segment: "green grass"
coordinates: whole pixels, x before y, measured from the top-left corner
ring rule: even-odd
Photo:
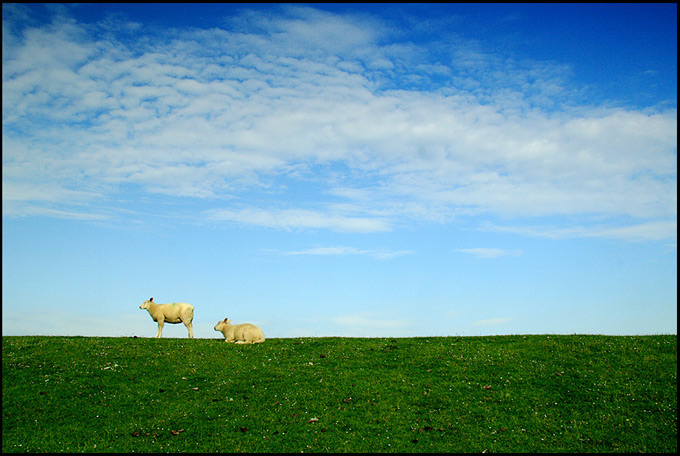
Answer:
[[[174,339],[55,337],[2,337],[2,452],[482,452],[677,452],[677,335],[623,337],[538,335],[534,336],[400,338],[324,338],[268,339],[265,343],[251,346],[226,344],[220,339]]]

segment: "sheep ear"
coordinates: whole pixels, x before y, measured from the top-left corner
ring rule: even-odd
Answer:
[[[152,296],[149,300],[149,301],[153,301],[153,297]]]
[[[225,317],[224,322],[227,322],[228,318],[226,318]]]

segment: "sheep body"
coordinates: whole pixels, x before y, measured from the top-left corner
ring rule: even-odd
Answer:
[[[140,305],[140,309],[146,309],[149,313],[154,321],[158,322],[158,329],[156,338],[161,338],[164,323],[172,323],[170,324],[182,323],[188,328],[189,338],[193,338],[193,329],[192,324],[194,313],[194,307],[187,303],[179,303],[157,304],[153,302],[153,298],[148,299],[150,300],[145,301]]]
[[[231,342],[239,344],[252,343],[261,343],[265,341],[265,338],[262,330],[254,324],[247,323],[232,325],[230,320],[226,319],[215,324],[214,330],[217,331],[222,332],[225,338],[225,342]]]

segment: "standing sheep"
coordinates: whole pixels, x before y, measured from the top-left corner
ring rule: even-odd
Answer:
[[[222,332],[225,337],[225,342],[233,342],[238,344],[251,343],[249,344],[265,342],[265,338],[262,330],[258,327],[252,324],[247,323],[235,325],[231,325],[231,321],[226,318],[224,320],[219,322],[215,325],[214,330]]]
[[[163,326],[166,322],[171,324],[182,323],[187,327],[189,334],[189,338],[193,338],[193,329],[192,324],[194,313],[194,307],[187,303],[179,303],[157,304],[153,302],[153,298],[148,299],[150,300],[145,301],[140,305],[140,309],[146,309],[149,313],[154,321],[158,322],[158,329],[156,338],[161,338]]]

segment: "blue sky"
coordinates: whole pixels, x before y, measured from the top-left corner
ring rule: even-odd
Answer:
[[[677,334],[677,4],[532,5],[194,4],[3,4],[3,246],[2,335],[155,336],[156,324],[137,306],[150,297],[160,303],[187,301],[195,306],[194,337],[219,338],[212,326],[222,319],[259,324],[268,337],[329,336],[390,337],[513,334]],[[163,337],[187,337],[182,325],[166,325]]]

